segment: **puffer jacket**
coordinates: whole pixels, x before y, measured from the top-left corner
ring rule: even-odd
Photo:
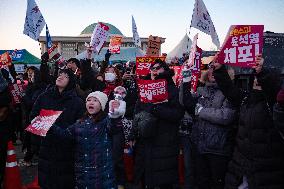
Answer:
[[[136,151],[140,152],[143,151],[143,153],[138,153],[135,159],[143,159],[143,161],[139,162],[135,166],[144,170],[137,170],[137,172],[145,172],[145,184],[150,187],[158,186],[165,184],[178,184],[178,155],[179,151],[178,130],[180,121],[184,115],[184,111],[182,107],[179,102],[178,95],[178,90],[175,85],[172,79],[173,73],[172,71],[166,71],[166,72],[156,78],[159,79],[166,79],[168,84],[168,102],[157,104],[145,103],[141,103],[139,98],[135,108],[135,113],[145,111],[150,113],[157,118],[157,123],[152,127],[155,127],[155,135],[149,138],[138,138],[136,145]],[[148,77],[145,79],[149,79],[149,75]]]
[[[205,87],[198,87],[197,94],[198,98],[197,102],[203,107],[194,122],[192,130],[192,140],[195,144],[199,153],[202,154],[211,153],[209,154],[223,155],[230,156],[233,148],[232,144],[233,140],[232,131],[233,133],[233,127],[232,123],[234,122],[236,113],[232,106],[222,93],[218,88],[217,84],[211,83],[206,83]]]
[[[240,106],[240,113],[237,137],[236,138],[236,144],[232,159],[229,163],[225,187],[227,189],[237,189],[242,182],[244,175],[247,179],[249,189],[284,189],[284,144],[282,139],[275,126],[275,119],[273,122],[273,110],[271,104],[276,101],[276,95],[280,88],[279,81],[276,77],[277,73],[264,70],[256,75],[258,82],[262,88],[262,90],[253,90],[246,96],[244,92],[233,85],[229,78],[228,74],[224,66],[214,72],[214,76],[219,86],[228,99],[234,104]]]
[[[57,137],[51,133],[47,133],[46,137],[42,138],[42,142],[40,148],[39,159],[38,172],[39,180],[39,184],[41,188],[55,189],[74,189],[74,155],[71,142],[61,142],[60,138]],[[77,119],[81,118],[85,111],[85,107],[83,102],[77,95],[74,89],[64,91],[60,94],[56,86],[50,88],[45,92],[40,95],[36,101],[31,112],[31,120],[38,115],[41,109],[46,109],[59,111],[63,111],[62,113],[56,121],[55,124],[64,129],[76,122]]]
[[[112,145],[110,133],[111,128],[115,125],[118,119],[110,119],[105,116],[96,123],[89,117],[84,120],[80,120],[75,123],[64,130],[57,126],[54,126],[50,132],[58,136],[62,139],[62,142],[70,140],[74,141],[75,163],[73,166],[75,166],[75,188],[81,189],[79,188],[102,189],[115,189],[115,182],[113,166],[112,159]]]

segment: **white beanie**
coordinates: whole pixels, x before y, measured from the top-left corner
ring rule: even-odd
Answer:
[[[88,98],[93,97],[97,98],[101,105],[103,112],[108,101],[108,98],[106,94],[102,92],[98,91],[94,91],[96,92],[92,92],[87,96],[86,100],[87,102]]]

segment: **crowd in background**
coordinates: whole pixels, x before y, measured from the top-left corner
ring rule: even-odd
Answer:
[[[180,187],[179,155],[182,150],[184,161],[184,180],[182,185],[183,189],[237,189],[241,188],[258,189],[284,189],[284,184],[284,86],[278,73],[274,70],[266,69],[264,60],[259,55],[250,80],[250,91],[245,91],[234,85],[233,79],[225,66],[215,62],[211,63],[208,70],[203,73],[195,93],[191,89],[189,69],[182,69],[183,82],[177,87],[173,80],[174,73],[165,62],[158,60],[151,66],[149,75],[142,78],[146,80],[166,79],[169,96],[167,102],[157,104],[140,102],[134,64],[119,66],[109,64],[110,53],[106,52],[105,59],[99,67],[93,64],[90,58],[92,51],[88,49],[87,58],[81,60],[70,58],[64,66],[57,66],[51,71],[43,56],[40,68],[28,67],[22,78],[16,75],[12,65],[8,70],[1,68],[0,77],[0,179],[3,180],[8,141],[16,142],[18,138],[23,142],[24,160],[20,162],[21,166],[32,166],[34,157],[38,156],[38,168],[39,184],[42,189],[96,188],[100,189],[123,188],[149,188],[171,189]],[[24,130],[42,109],[63,111],[45,137],[38,136]],[[8,87],[15,82],[24,83],[28,82],[20,104],[11,105],[12,100]],[[134,161],[132,169],[133,177],[129,177],[128,173],[129,166],[124,155],[126,148],[131,150]],[[173,63],[180,65],[189,57],[185,54],[183,59]]]

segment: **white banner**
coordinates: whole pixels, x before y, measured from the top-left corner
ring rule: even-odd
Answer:
[[[109,31],[109,27],[106,25],[100,22],[99,21],[94,29],[91,39],[90,46],[94,48],[98,53],[102,47],[103,47],[104,43],[106,40],[109,34],[108,29]]]
[[[33,39],[37,41],[39,37],[41,32],[45,25],[46,24],[44,19],[37,5],[34,0],[27,0],[27,7],[26,16],[25,20],[24,29],[23,33]]]
[[[133,15],[132,18],[132,25],[133,39],[135,45],[141,47],[141,42],[137,29],[135,21]]]
[[[212,42],[216,45],[218,49],[220,48],[220,44],[218,36],[216,32],[215,28],[208,11],[203,1],[201,0],[195,0],[195,4],[192,17],[191,26],[211,36],[212,40]]]

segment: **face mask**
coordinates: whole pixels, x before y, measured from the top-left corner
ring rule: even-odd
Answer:
[[[116,78],[116,75],[113,73],[105,73],[105,80],[109,82],[113,82]]]

